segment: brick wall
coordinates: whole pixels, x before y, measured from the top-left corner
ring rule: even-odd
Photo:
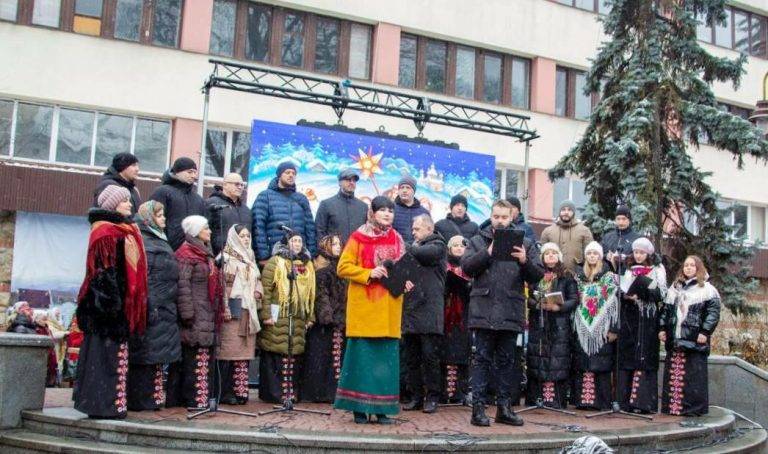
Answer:
[[[0,210],[0,327],[5,324],[5,310],[7,309],[10,299],[10,290],[13,255],[14,234],[15,226],[15,211]]]

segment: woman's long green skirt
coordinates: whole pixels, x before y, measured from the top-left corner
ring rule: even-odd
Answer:
[[[399,344],[398,339],[386,338],[348,338],[334,405],[334,408],[369,414],[376,414],[393,415],[399,413]]]

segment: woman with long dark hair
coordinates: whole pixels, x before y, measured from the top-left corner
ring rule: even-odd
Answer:
[[[571,272],[564,267],[562,253],[556,243],[545,243],[540,250],[541,258],[544,269],[544,275],[534,290],[534,298],[529,298],[529,335],[527,353],[528,387],[527,398],[528,404],[535,404],[540,398],[544,405],[555,408],[566,408],[571,361],[571,315],[578,302],[578,291],[576,282]]]
[[[708,413],[708,372],[707,361],[710,351],[711,337],[718,324],[720,316],[720,296],[716,288],[707,281],[709,277],[705,265],[699,256],[691,255],[686,258],[676,280],[670,288],[661,314],[659,339],[665,343],[666,356],[662,389],[662,412],[674,415],[697,416]]]
[[[85,278],[79,292],[76,316],[84,337],[80,350],[73,395],[75,409],[93,418],[125,418],[127,414],[127,383],[129,350],[128,341],[130,336],[143,334],[147,325],[147,263],[141,234],[131,217],[132,213],[131,196],[128,190],[120,186],[110,185],[103,190],[97,199],[98,207],[90,209],[88,216],[91,228],[87,253]]]

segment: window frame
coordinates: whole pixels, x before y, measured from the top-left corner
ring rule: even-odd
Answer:
[[[501,165],[496,167],[495,171],[501,171],[501,176],[499,180],[499,190],[498,199],[505,199],[510,196],[521,197],[522,193],[522,184],[524,176],[524,170],[518,167]],[[510,194],[506,192],[508,180],[508,172],[516,172],[518,175],[518,183],[516,189],[515,194]]]
[[[209,133],[210,131],[225,132],[225,150],[224,157],[225,163],[222,176],[204,175],[200,177],[205,179],[205,180],[217,182],[222,181],[227,174],[231,173],[232,155],[234,140],[234,133],[244,133],[250,135],[253,132],[239,128],[213,125],[208,128]],[[205,141],[206,145],[205,153],[202,159],[206,159],[208,155],[207,140],[207,136]],[[208,167],[207,162],[206,164],[206,170]],[[247,184],[247,178],[244,179]],[[250,159],[250,154],[247,158]],[[245,167],[248,168],[249,164]]]
[[[586,76],[587,71],[585,71],[565,66],[557,65],[556,68],[556,73],[559,71],[564,71],[566,75],[566,98],[565,102],[566,106],[566,111],[564,116],[556,114],[556,116],[582,121],[589,121],[589,117],[583,118],[576,118],[576,78],[577,74],[583,74]],[[590,113],[593,112],[599,100],[599,93],[592,93],[589,97],[590,109]],[[556,102],[557,105],[557,90],[555,90]]]
[[[755,58],[768,59],[768,17],[742,9],[728,6],[725,9],[729,10],[729,14],[731,37],[731,46],[724,46],[716,43],[716,32],[717,24],[705,24],[709,27],[710,37],[709,41],[704,40],[705,43],[721,48],[732,50]],[[748,44],[748,52],[739,51],[736,47],[736,14],[746,15],[748,19],[748,27],[749,31]],[[752,22],[761,20],[767,25],[762,30],[762,37],[764,45],[764,54],[752,54],[752,50],[754,43],[752,33]]]
[[[126,113],[85,108],[81,107],[24,100],[22,99],[0,98],[0,100],[13,103],[11,122],[9,148],[7,155],[0,155],[0,160],[4,159],[32,163],[44,163],[49,165],[70,167],[89,170],[97,169],[102,170],[105,166],[95,165],[99,114],[123,116],[131,118],[131,136],[129,152],[135,155],[136,133],[138,120],[149,120],[168,123],[169,127],[166,144],[165,167],[167,168],[170,159],[173,130],[173,123],[170,119]],[[52,112],[50,139],[48,147],[48,159],[42,160],[15,156],[16,131],[18,120],[18,109],[19,103],[51,108]],[[91,136],[89,164],[80,164],[56,161],[57,153],[61,109],[72,110],[90,113],[94,114]],[[142,174],[158,176],[164,172],[165,168],[155,171],[141,170]]]

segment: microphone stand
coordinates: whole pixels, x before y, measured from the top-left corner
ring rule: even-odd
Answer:
[[[214,388],[218,390],[216,397],[209,397],[209,407],[201,410],[197,408],[187,408],[188,411],[193,412],[187,415],[187,419],[191,420],[200,416],[211,413],[221,413],[238,415],[242,416],[257,417],[258,415],[253,413],[224,409],[220,408],[219,404],[221,396],[221,376],[216,353],[219,337],[216,329],[214,329],[213,347],[211,349],[211,365],[209,374],[213,374],[213,379],[209,382],[212,383],[218,378],[218,385]],[[223,232],[223,209],[218,209],[219,233],[219,238],[223,241],[220,253],[222,259],[219,277],[220,285],[223,292],[226,291],[226,282],[224,274],[225,264],[226,260],[222,252],[226,244],[226,239]],[[228,304],[228,301],[224,301],[224,296],[222,293],[222,304]]]
[[[300,304],[298,300],[295,306],[291,308],[294,292],[299,293],[295,289],[297,285],[296,280],[296,269],[293,260],[295,255],[291,253],[290,258],[291,269],[288,275],[289,282],[290,280],[288,303],[289,307],[288,314],[288,326],[289,330],[288,339],[288,366],[293,369],[293,339],[295,326],[294,323],[295,312]],[[263,411],[258,413],[259,416],[278,413],[289,412],[300,412],[327,415],[332,414],[327,411],[300,408],[295,406],[290,395],[283,400],[282,405],[273,406],[273,410]],[[293,390],[294,384],[294,374],[295,368],[288,375],[289,385],[289,389]]]
[[[611,403],[611,409],[584,416],[588,419],[596,417],[600,417],[610,415],[622,415],[649,420],[653,420],[652,416],[635,413],[622,410],[619,401],[619,344],[619,337],[614,342],[615,353],[614,356],[614,379],[613,400]],[[617,293],[617,324],[621,329],[621,310],[623,303],[621,283],[623,272],[622,265],[624,262],[619,248],[622,240],[622,230],[617,228],[619,238],[618,241],[617,254],[619,254],[619,261],[617,265],[618,284]]]

